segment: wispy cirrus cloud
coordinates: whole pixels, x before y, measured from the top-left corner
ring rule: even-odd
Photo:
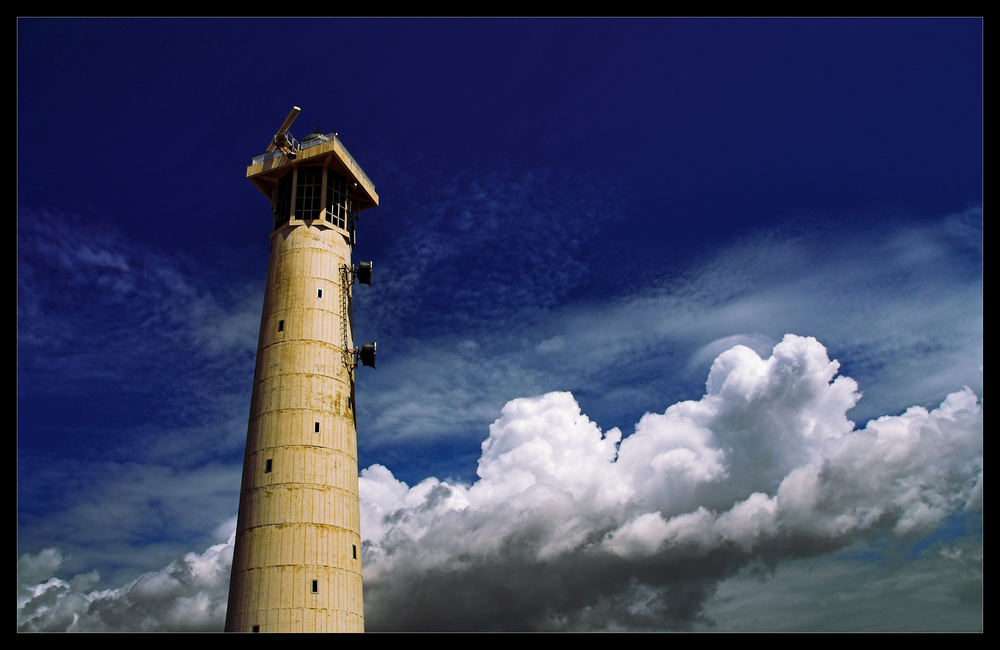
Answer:
[[[262,287],[248,279],[220,281],[222,269],[200,269],[193,260],[165,254],[127,238],[117,229],[81,220],[69,214],[46,212],[22,215],[18,233],[18,374],[20,387],[61,399],[104,392],[107,396],[146,401],[153,407],[167,406],[156,414],[160,419],[176,416],[204,401],[181,398],[179,392],[196,389],[201,396],[224,398],[229,391],[245,391],[252,373]],[[67,229],[73,223],[74,238],[51,237],[51,230]],[[143,381],[121,382],[126,373]]]
[[[613,200],[614,188],[588,177],[578,178],[559,170],[541,169],[466,171],[456,177],[444,177],[426,169],[424,182],[436,187],[431,203],[409,197],[405,188],[397,200],[413,210],[388,220],[375,216],[364,228],[394,234],[391,247],[381,252],[376,264],[375,286],[358,290],[355,297],[358,320],[371,335],[391,340],[404,330],[410,337],[415,330],[434,336],[530,316],[561,302],[567,295],[583,286],[610,261],[593,255],[601,237],[623,215]]]
[[[54,544],[64,552],[63,571],[99,567],[104,579],[117,580],[141,573],[202,541],[236,503],[261,292],[254,282],[218,282],[219,271],[192,273],[193,261],[172,257],[125,237],[119,230],[60,212],[22,213],[18,236],[18,388],[20,393],[18,439],[18,549],[35,551]],[[74,232],[73,238],[51,237],[53,230]]]
[[[508,311],[460,314],[466,325],[409,339],[380,339],[381,360],[378,372],[360,375],[365,395],[360,415],[370,450],[414,440],[469,437],[488,422],[490,411],[524,392],[571,390],[605,421],[636,416],[669,391],[674,400],[693,394],[713,357],[737,342],[765,354],[788,329],[817,336],[837,350],[838,357],[867,388],[851,415],[861,420],[902,409],[915,402],[930,405],[963,383],[981,391],[982,341],[981,209],[976,208],[919,225],[894,225],[888,219],[877,228],[856,226],[845,230],[770,231],[725,247],[672,276],[650,267],[642,282],[614,297],[582,299],[546,308],[546,298],[527,292],[517,301],[494,300]],[[393,301],[393,291],[380,285],[358,291],[358,322],[371,323],[370,305]],[[461,311],[435,310],[441,319]],[[393,268],[383,269],[391,286]],[[427,287],[436,284],[436,278],[425,277]]]
[[[62,571],[83,572],[97,567],[103,580],[117,583],[141,574],[192,548],[215,541],[211,534],[222,520],[229,517],[238,500],[241,469],[239,462],[226,463],[206,461],[195,451],[154,461],[143,459],[117,461],[75,457],[33,456],[20,464],[18,548],[37,549],[54,546],[64,553]]]

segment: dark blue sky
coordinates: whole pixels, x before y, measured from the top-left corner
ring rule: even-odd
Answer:
[[[183,229],[166,227],[195,206],[218,216],[253,211],[260,197],[226,190],[241,179],[218,173],[260,149],[258,132],[272,132],[292,102],[305,107],[298,130],[320,124],[340,132],[379,184],[394,188],[378,219],[391,221],[403,183],[395,174],[413,178],[429,161],[451,168],[543,165],[631,181],[626,197],[643,226],[657,221],[675,235],[693,230],[685,219],[665,219],[664,211],[716,220],[722,228],[759,225],[762,213],[857,208],[859,204],[889,204],[931,215],[981,193],[981,179],[971,152],[981,151],[981,30],[979,21],[955,19],[863,20],[646,20],[149,20],[29,20],[19,23],[19,200],[26,205],[49,205],[55,193],[70,207],[98,205],[120,219],[155,195],[147,214],[156,222],[133,230],[169,243],[183,236]],[[46,177],[56,149],[102,173]],[[200,180],[170,190],[171,180]],[[253,242],[252,228],[238,233]]]
[[[483,441],[507,400],[569,390],[595,424],[629,434],[642,415],[703,394],[711,361],[731,344],[743,343],[765,358],[786,333],[817,337],[865,396],[849,414],[858,424],[917,405],[932,408],[964,384],[982,394],[982,21],[978,19],[19,19],[17,132],[18,288],[18,555],[57,546],[67,555],[60,577],[99,568],[104,584],[117,584],[217,541],[217,528],[235,512],[270,224],[268,201],[245,179],[245,167],[265,146],[293,104],[303,108],[291,131],[300,138],[318,125],[339,135],[375,183],[382,205],[362,215],[356,259],[375,259],[375,285],[357,290],[355,334],[379,342],[379,369],[359,374],[359,465],[382,464],[411,486],[430,475],[472,484]]]

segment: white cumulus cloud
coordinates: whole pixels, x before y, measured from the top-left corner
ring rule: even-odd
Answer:
[[[861,396],[855,381],[838,375],[839,366],[816,339],[787,334],[766,359],[743,345],[724,351],[713,363],[703,396],[642,417],[629,436],[615,428],[604,431],[585,415],[571,393],[557,392],[510,401],[490,427],[478,464],[478,479],[471,486],[430,477],[410,487],[379,464],[363,470],[360,477],[367,630],[686,630],[706,622],[705,609],[718,587],[750,566],[772,566],[850,546],[873,534],[904,538],[931,533],[955,513],[982,508],[982,405],[968,387],[951,394],[935,409],[916,407],[857,426],[845,416]],[[18,560],[18,629],[22,631],[222,630],[232,553],[232,521],[216,533],[229,541],[182,557],[117,589],[96,589],[96,571],[64,579],[55,577],[65,558],[51,548]],[[965,558],[955,545],[937,552],[958,567]]]
[[[703,603],[720,581],[752,561],[798,557],[837,549],[874,530],[901,536],[930,532],[982,491],[982,413],[978,398],[968,388],[952,394],[934,411],[913,407],[901,415],[882,417],[859,429],[845,416],[861,396],[855,381],[837,374],[839,366],[816,339],[787,335],[765,360],[748,347],[736,346],[715,359],[702,399],[674,404],[661,413],[647,414],[625,438],[617,428],[602,433],[567,392],[510,401],[490,429],[478,467],[478,480],[470,486],[427,480],[410,489],[381,467],[364,471],[361,490],[375,534],[366,534],[366,614],[370,629],[615,629],[623,620],[638,628],[683,628],[697,620]]]
[[[70,581],[52,577],[37,583],[40,569],[50,574],[58,569],[64,558],[58,549],[45,549],[36,555],[26,554],[18,560],[17,630],[21,632],[88,632],[221,631],[224,625],[235,530],[235,517],[223,527],[230,532],[228,541],[211,546],[201,554],[187,553],[160,570],[147,573],[121,587],[109,589],[92,589],[100,578],[96,571],[74,576]]]

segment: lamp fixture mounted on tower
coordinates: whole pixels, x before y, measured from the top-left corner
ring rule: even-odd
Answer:
[[[361,365],[376,368],[376,342],[364,342],[361,348],[356,348],[350,351],[353,359],[353,367],[356,368],[360,360]]]
[[[372,284],[373,266],[373,261],[363,261],[350,269],[354,279],[360,284],[371,286]]]
[[[372,285],[373,261],[363,261],[356,266],[342,265],[341,269],[343,286],[341,291],[344,334],[341,339],[345,342],[345,364],[353,371],[358,365],[360,360],[361,365],[375,368],[376,358],[376,342],[365,342],[361,348],[351,348],[347,346],[347,329],[351,320],[350,314],[351,310],[348,298],[350,294],[349,289],[355,280],[360,284]]]

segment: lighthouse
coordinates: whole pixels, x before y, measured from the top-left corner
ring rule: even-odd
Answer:
[[[269,199],[271,208],[270,252],[252,392],[225,630],[235,632],[362,632],[364,627],[356,423],[355,373],[359,365],[375,367],[375,343],[354,346],[352,320],[352,285],[371,283],[372,262],[351,265],[359,213],[379,204],[374,185],[334,133],[324,133],[320,127],[299,142],[288,131],[300,108],[294,107],[262,155],[254,158],[245,175]]]

